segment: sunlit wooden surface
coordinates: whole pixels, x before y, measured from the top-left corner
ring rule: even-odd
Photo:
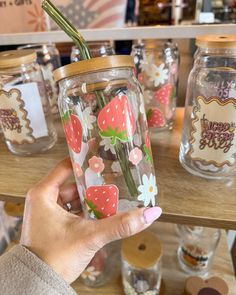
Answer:
[[[202,225],[221,228],[236,229],[236,177],[227,181],[223,180],[209,180],[194,176],[185,171],[180,164],[178,158],[183,116],[183,109],[178,109],[177,114],[177,119],[173,131],[151,134],[152,146],[159,190],[159,203],[164,212],[161,219],[163,221]],[[59,121],[58,120],[57,125],[59,136],[58,143],[50,151],[36,156],[26,157],[20,157],[12,155],[8,150],[2,137],[0,137],[0,199],[19,202],[23,202],[27,191],[31,187],[45,175],[57,162],[65,157],[68,153],[67,147]]]

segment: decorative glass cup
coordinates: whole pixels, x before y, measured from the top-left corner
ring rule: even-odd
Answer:
[[[162,248],[160,240],[158,239],[156,235],[149,231],[145,231],[122,241],[122,279],[125,295],[158,295],[160,291],[161,279],[161,260]]]
[[[0,52],[0,122],[4,135],[7,146],[12,153],[19,155],[28,155],[48,150],[54,145],[57,139],[57,135],[53,123],[49,102],[41,70],[39,66],[36,62],[36,53],[32,50],[15,50]]]
[[[49,101],[51,106],[51,110],[53,114],[57,114],[58,112],[58,88],[53,78],[53,74],[52,73],[53,71],[61,66],[60,55],[54,43],[49,43],[45,44],[31,44],[17,47],[19,48],[17,49],[26,49],[35,50],[35,51],[37,55],[37,62],[40,66],[43,73],[47,94],[49,98]]]
[[[73,166],[78,189],[85,216],[97,219],[109,217],[119,212],[139,207],[155,206],[157,203],[156,199],[158,191],[156,183],[153,161],[141,88],[134,74],[134,64],[131,56],[109,56],[107,57],[99,57],[70,64],[55,71],[54,76],[59,83],[60,90],[59,101],[59,108]]]
[[[136,67],[136,75],[142,87],[144,95],[146,111],[148,121],[148,125],[151,131],[158,131],[172,129],[175,116],[176,102],[176,92],[178,81],[178,76],[179,58],[177,45],[172,44],[171,42],[159,41],[151,41],[138,45],[134,45],[131,54],[133,56]]]
[[[182,135],[182,139],[179,158],[181,163],[186,170],[193,174],[208,178],[216,178],[231,177],[236,175],[236,36],[225,35],[227,36],[202,36],[197,38],[198,49],[195,55],[195,59],[193,68],[189,75],[186,100],[185,109],[184,125]]]
[[[178,260],[181,267],[184,271],[189,273],[193,275],[207,276],[210,270],[213,261],[214,255],[216,249],[220,239],[221,233],[219,229],[208,228],[196,226],[192,226],[178,225],[179,235]]]
[[[111,43],[107,42],[88,42],[88,46],[89,46],[92,57],[97,57],[114,55],[115,53],[115,52]],[[71,54],[70,58],[72,64],[72,62],[77,62],[81,60],[80,52],[78,47],[77,46],[73,46],[71,50]]]

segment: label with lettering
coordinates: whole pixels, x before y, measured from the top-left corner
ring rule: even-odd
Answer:
[[[225,165],[231,166],[236,163],[236,99],[232,98],[226,99],[223,101],[217,97],[211,97],[206,100],[202,95],[197,98],[197,106],[194,108],[193,113],[194,117],[192,121],[192,129],[190,141],[190,148],[189,153],[192,159],[199,161],[204,165],[213,165],[217,167],[221,167]]]
[[[13,89],[8,92],[4,91],[5,90],[0,90],[0,121],[4,134],[5,138],[13,143],[23,144],[24,143],[32,143],[36,139],[32,135],[33,131],[30,125],[30,121],[27,117],[27,112],[24,108],[25,105],[23,99],[22,101],[21,92],[17,89]]]
[[[15,85],[5,85],[3,90],[0,90],[0,120],[4,133],[6,139],[12,142],[20,144],[25,143],[30,143],[34,142],[37,138],[48,136],[48,130],[40,95],[37,83],[35,82],[30,83]]]

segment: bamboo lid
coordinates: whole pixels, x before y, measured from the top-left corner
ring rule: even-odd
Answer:
[[[236,50],[236,35],[204,35],[202,36],[198,36],[196,39],[196,45],[202,48],[235,48]]]
[[[4,205],[4,211],[5,211],[7,215],[14,217],[23,217],[24,211],[24,203],[14,203],[6,202]]]
[[[59,68],[54,71],[53,74],[55,81],[58,81],[72,76],[89,73],[96,72],[109,69],[116,68],[128,67],[133,68],[134,64],[133,57],[126,55],[114,55],[112,56],[98,57],[73,63]]]
[[[146,230],[138,234],[126,239],[122,240],[122,253],[123,259],[129,263],[129,264],[135,268],[139,268],[144,269],[149,268],[153,266],[160,260],[162,253],[162,248],[161,243],[157,236],[151,232]]]
[[[27,64],[32,62],[36,60],[36,54],[34,50],[30,50],[26,49],[28,50],[16,50],[6,51],[0,52],[0,69],[4,69],[17,67],[23,64]]]

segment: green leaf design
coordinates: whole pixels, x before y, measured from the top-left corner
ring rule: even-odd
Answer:
[[[152,115],[153,112],[152,109],[149,109],[146,113],[147,120],[149,120]]]
[[[89,213],[92,213],[92,211],[97,219],[101,219],[103,216],[103,215],[100,211],[96,210],[97,206],[95,205],[94,204],[91,200],[85,199],[85,201],[89,208],[90,208]]]
[[[174,86],[171,94],[170,99],[172,99],[176,97],[176,87]]]
[[[71,114],[72,114],[72,110],[67,110],[69,111],[66,111],[62,117],[62,120],[63,124],[69,123]]]
[[[153,165],[153,159],[151,151],[147,146],[148,145],[144,145],[143,149],[144,149],[145,156],[145,160],[152,163]]]
[[[112,129],[111,127],[107,127],[109,128],[105,131],[100,131],[100,136],[103,137],[107,137],[111,138],[111,141],[112,145],[115,145],[117,139],[121,141],[122,142],[126,142],[128,141],[127,132],[128,131],[124,130],[120,132],[119,133],[118,128]]]

